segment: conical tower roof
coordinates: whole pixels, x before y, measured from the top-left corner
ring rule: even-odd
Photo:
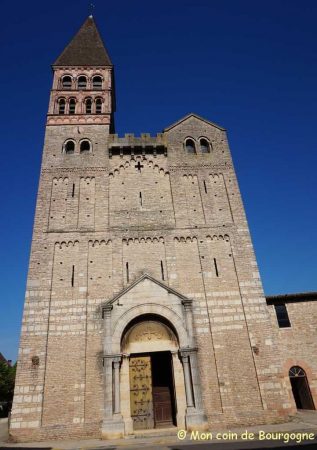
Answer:
[[[98,30],[94,20],[92,16],[89,16],[79,30],[54,63],[53,66],[112,66],[111,61]]]

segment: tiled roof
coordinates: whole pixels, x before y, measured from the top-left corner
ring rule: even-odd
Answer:
[[[268,304],[272,304],[280,302],[301,302],[308,301],[317,300],[317,292],[311,291],[309,292],[297,293],[293,293],[274,295],[266,296],[266,300]]]
[[[53,66],[110,66],[112,65],[111,61],[95,23],[93,17],[89,16],[79,30],[54,63]]]

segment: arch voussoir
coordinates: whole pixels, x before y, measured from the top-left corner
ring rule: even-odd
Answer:
[[[112,340],[112,351],[119,353],[121,349],[121,342],[124,331],[131,321],[140,316],[153,315],[157,316],[159,321],[160,316],[164,320],[170,323],[176,332],[180,347],[188,347],[190,344],[190,338],[181,318],[175,311],[168,307],[158,304],[150,303],[152,304],[146,304],[134,306],[122,314],[113,325]]]

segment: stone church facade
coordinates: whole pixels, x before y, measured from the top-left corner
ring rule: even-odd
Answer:
[[[16,387],[11,422],[11,436],[19,441],[73,437],[120,437],[156,428],[219,429],[228,426],[277,422],[296,412],[297,402],[289,373],[290,369],[298,367],[304,371],[305,397],[310,399],[309,409],[317,405],[316,326],[316,294],[265,298],[225,131],[222,127],[194,114],[184,117],[156,136],[127,134],[123,137],[114,134],[115,99],[113,66],[91,15],[53,65],[54,78],[50,98],[30,260],[19,355]],[[275,313],[284,314],[289,313],[292,326],[279,327]],[[309,317],[304,317],[303,310],[309,311]]]

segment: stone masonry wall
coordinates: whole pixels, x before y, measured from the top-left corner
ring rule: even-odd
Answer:
[[[16,440],[26,440],[62,437],[99,436],[103,412],[103,386],[102,369],[103,335],[101,305],[145,272],[193,299],[194,321],[204,405],[211,427],[276,421],[293,410],[283,381],[281,347],[274,330],[264,296],[237,182],[224,129],[191,115],[185,120],[166,130],[167,155],[113,156],[110,160],[107,148],[109,125],[56,125],[47,128],[36,212],[20,347],[17,380],[10,432]],[[62,152],[64,140],[72,138],[77,142],[84,137],[91,140],[92,153],[67,155]],[[189,136],[196,140],[197,154],[186,154],[183,141]],[[213,145],[209,154],[200,153],[199,139],[203,135]]]
[[[317,300],[313,301],[305,298],[305,294],[302,295],[305,301],[293,302],[285,301],[291,326],[286,328],[279,328],[275,311],[274,305],[270,304],[268,307],[270,313],[272,325],[275,335],[275,340],[282,353],[282,371],[283,381],[288,394],[287,400],[295,411],[296,407],[289,378],[289,369],[293,366],[299,366],[305,371],[315,407],[317,407],[317,363],[316,359],[317,351],[317,330],[316,326],[317,320]]]

